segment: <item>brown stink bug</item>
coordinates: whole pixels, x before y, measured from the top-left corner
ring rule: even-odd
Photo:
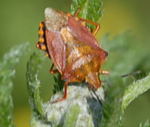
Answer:
[[[45,9],[45,21],[41,22],[39,28],[39,42],[37,43],[37,47],[45,51],[52,60],[53,64],[51,68],[50,72],[53,73],[57,72],[61,74],[62,79],[65,81],[64,88],[64,97],[56,101],[60,101],[66,99],[67,95],[67,87],[69,83],[76,82],[82,82],[84,81],[88,83],[90,87],[96,90],[97,89],[101,86],[101,83],[99,78],[99,74],[106,74],[109,72],[100,70],[101,66],[108,54],[108,53],[101,48],[98,44],[97,39],[96,41],[95,35],[99,29],[99,24],[96,23],[89,20],[83,19],[79,17],[78,18],[79,11],[78,11],[73,15],[67,13],[67,14],[61,11],[57,11],[53,9],[49,8]],[[86,25],[87,23],[90,24],[94,25],[96,28],[93,30],[89,29]],[[53,67],[57,68],[54,71]]]

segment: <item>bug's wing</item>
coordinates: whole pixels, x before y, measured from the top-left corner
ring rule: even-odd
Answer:
[[[96,39],[88,29],[88,28],[82,25],[80,21],[75,20],[75,18],[71,16],[68,18],[68,25],[72,35],[76,38],[76,40],[85,44],[94,48],[98,50],[98,52],[96,52],[100,55],[100,59],[103,60],[107,57],[108,53],[101,48],[100,48]]]
[[[46,40],[48,51],[51,57],[52,61],[53,61],[55,66],[61,74],[62,72],[63,71],[65,67],[66,57],[66,46],[61,37],[60,33],[56,32],[52,32],[48,30],[46,30]]]
[[[99,48],[98,42],[97,41],[90,31],[89,31],[87,27],[83,26],[80,21],[75,20],[75,18],[71,16],[68,18],[68,25],[70,30],[72,34],[77,40],[86,44],[95,48]]]

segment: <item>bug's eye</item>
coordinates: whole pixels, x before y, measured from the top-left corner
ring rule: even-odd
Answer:
[[[108,56],[108,52],[107,52],[103,50],[102,49],[100,54],[102,55],[100,55],[102,60],[103,60]]]
[[[105,57],[107,57],[108,56],[108,52],[104,51]]]

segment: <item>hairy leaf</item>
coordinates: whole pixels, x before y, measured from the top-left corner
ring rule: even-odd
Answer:
[[[103,117],[101,123],[101,127],[113,127],[117,125],[117,127],[119,127],[121,124],[121,120],[122,116],[121,107],[122,102],[121,99],[123,95],[125,86],[125,84],[121,77],[117,76],[110,76],[106,81],[105,79],[105,84],[104,84],[106,96],[105,100],[103,104]]]
[[[110,73],[109,77],[102,77],[105,82],[104,86],[105,88],[106,94],[106,98],[104,104],[103,118],[102,123],[102,127],[121,126],[122,118],[123,118],[122,105],[122,99],[125,91],[129,85],[130,84],[135,80],[137,79],[134,77],[138,74],[139,76],[139,73],[135,73],[139,70],[136,70],[137,66],[142,62],[143,58],[145,58],[147,54],[141,50],[140,45],[139,47],[134,44],[138,42],[137,41],[131,33],[127,32],[110,39],[108,35],[103,38],[102,41],[102,47],[108,51],[109,53],[108,59],[105,65],[105,69],[106,67],[110,72]],[[131,88],[130,93],[132,90]],[[141,73],[140,76],[141,78]]]
[[[12,119],[13,103],[11,94],[12,92],[13,86],[12,79],[15,75],[15,66],[20,60],[23,55],[27,52],[28,52],[29,46],[29,44],[28,43],[24,43],[11,49],[8,53],[6,53],[0,63],[0,127],[13,127],[14,125]]]
[[[148,119],[145,123],[140,123],[139,127],[150,127],[150,123]]]
[[[28,61],[27,68],[26,79],[27,77],[27,83],[29,94],[29,98],[30,102],[34,115],[39,116],[37,117],[43,118],[44,116],[44,111],[42,105],[43,107],[43,103],[40,97],[40,93],[39,89],[40,85],[40,81],[38,79],[38,73],[41,66],[41,62],[43,61],[43,57],[36,53],[34,53],[30,56],[30,60]]]
[[[107,59],[108,59],[105,65],[106,65],[106,69],[107,68],[110,70],[112,70],[111,74],[114,73],[112,74],[122,75],[130,73],[134,71],[137,71],[141,69],[139,67],[138,70],[135,70],[137,65],[142,62],[143,64],[143,58],[147,57],[148,56],[147,52],[145,52],[143,48],[142,50],[140,45],[135,45],[139,42],[135,38],[131,33],[127,31],[110,39],[110,36],[108,35],[104,36],[101,41],[102,43],[102,47],[107,50],[109,54]]]
[[[122,111],[124,112],[128,105],[139,96],[144,93],[150,89],[150,73],[148,76],[142,79],[132,83],[132,84],[127,87],[129,88],[126,88],[123,98],[122,105]]]

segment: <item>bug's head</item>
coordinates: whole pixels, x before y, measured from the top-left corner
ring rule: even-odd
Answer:
[[[45,24],[47,29],[53,31],[58,31],[64,26],[67,24],[67,17],[64,13],[60,11],[56,11],[55,9],[50,8],[46,8],[45,11]]]
[[[107,59],[108,54],[109,53],[104,50],[102,48],[100,51],[100,58],[102,62],[105,61],[106,57]]]

